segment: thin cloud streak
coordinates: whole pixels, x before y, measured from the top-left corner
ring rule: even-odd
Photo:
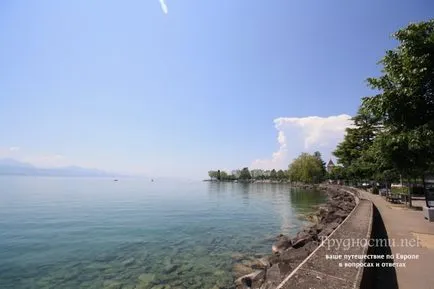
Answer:
[[[161,8],[164,14],[168,14],[168,7],[166,3],[165,4],[165,0],[159,0]]]

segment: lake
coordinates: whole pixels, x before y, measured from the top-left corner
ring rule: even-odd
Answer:
[[[156,179],[154,183],[147,179],[120,179],[117,183],[110,179],[94,178],[16,177],[0,176],[0,288],[112,288],[172,288],[199,289],[232,288],[234,279],[232,271],[236,255],[257,256],[270,254],[274,238],[278,233],[294,234],[307,224],[303,216],[312,212],[315,205],[325,202],[325,196],[319,192],[296,189],[286,184],[257,184],[169,181]]]

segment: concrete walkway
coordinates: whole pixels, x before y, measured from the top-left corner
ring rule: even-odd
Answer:
[[[289,289],[293,288],[302,289],[356,289],[361,278],[362,268],[352,267],[343,267],[340,265],[350,262],[360,262],[360,260],[350,261],[331,259],[326,256],[362,255],[366,253],[366,248],[359,246],[351,246],[345,249],[343,243],[339,245],[335,243],[327,243],[317,249],[318,250],[302,263],[299,268],[287,277],[277,289]],[[359,239],[367,239],[370,232],[370,222],[372,218],[372,205],[370,201],[364,200],[360,200],[359,204],[351,216],[349,216],[346,222],[331,235],[329,239],[341,241],[350,238],[354,240]]]
[[[395,257],[395,263],[405,263],[405,267],[396,267],[396,273],[397,282],[400,289],[434,289],[434,224],[427,221],[423,216],[422,211],[418,211],[406,208],[404,205],[395,205],[388,202],[381,196],[371,194],[366,192],[361,192],[362,196],[372,201],[377,208],[382,218],[389,239],[394,240],[395,244],[390,246],[391,252]],[[396,258],[397,254],[418,256],[419,260],[399,260]]]

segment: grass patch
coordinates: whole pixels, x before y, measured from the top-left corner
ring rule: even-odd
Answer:
[[[408,192],[408,188],[406,187],[392,187],[391,189],[391,193],[394,194],[406,194],[407,196]]]

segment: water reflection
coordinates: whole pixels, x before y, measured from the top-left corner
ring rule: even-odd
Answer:
[[[275,218],[279,226],[279,233],[287,234],[291,234],[297,231],[306,222],[304,216],[314,211],[316,205],[325,202],[325,196],[321,191],[301,189],[292,187],[288,184],[262,183],[237,183],[215,182],[208,183],[208,193],[211,198],[215,196],[219,198],[226,195],[237,198],[241,198],[243,204],[245,208],[245,212],[260,214],[267,218]]]
[[[249,193],[251,188],[250,183],[240,183],[241,191],[242,199],[243,199],[243,203],[244,205],[248,205],[249,203]]]
[[[315,206],[318,202],[322,202],[325,201],[325,197],[326,197],[322,192],[317,190],[313,190],[297,189],[294,188],[290,190],[291,202],[294,208],[295,208],[301,212],[304,210],[311,209],[314,204]]]

